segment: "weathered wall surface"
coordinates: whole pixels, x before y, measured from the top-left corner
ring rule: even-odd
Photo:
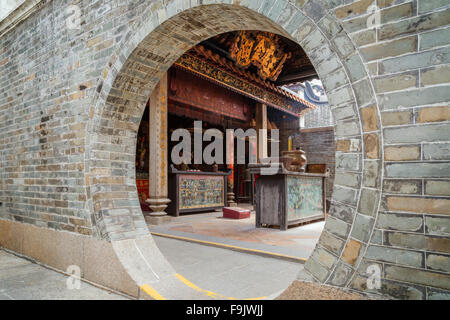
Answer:
[[[198,42],[218,33],[239,29],[259,29],[278,33],[297,41],[309,55],[325,86],[335,121],[336,174],[330,214],[318,246],[305,267],[316,281],[386,294],[399,298],[448,298],[450,287],[450,164],[449,160],[450,130],[450,44],[449,29],[450,12],[448,0],[295,0],[242,0],[204,1],[188,0],[144,1],[77,1],[81,12],[80,29],[68,28],[67,20],[72,15],[66,11],[69,1],[56,0],[46,2],[38,11],[0,38],[0,219],[17,221],[36,226],[95,236],[113,241],[131,239],[148,234],[139,206],[134,180],[134,158],[136,133],[146,100],[162,74],[180,54]],[[367,288],[367,268],[375,264],[381,272],[381,289]],[[374,15],[367,10],[376,3],[380,10]],[[6,243],[0,234],[1,246]]]
[[[327,168],[330,170],[330,174],[326,181],[326,190],[327,208],[331,200],[334,182],[335,170],[335,155],[334,132],[333,127],[325,127],[323,128],[310,128],[300,129],[300,133],[295,136],[294,141],[294,146],[297,147],[306,152],[307,160],[307,164],[327,164]]]

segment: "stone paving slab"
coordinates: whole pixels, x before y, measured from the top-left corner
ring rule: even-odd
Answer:
[[[211,291],[220,295],[222,299],[232,298],[241,299],[258,298],[271,299],[277,296],[288,287],[291,282],[296,279],[299,270],[303,268],[302,264],[254,255],[177,240],[159,237],[155,237],[155,241],[161,251],[177,272],[201,289]]]
[[[255,214],[253,211],[249,219],[236,220],[230,219],[224,219],[221,212],[211,212],[207,213],[186,215],[174,218],[169,222],[161,225],[153,226],[149,225],[150,232],[157,234],[162,234],[202,241],[216,243],[220,245],[236,246],[247,249],[264,251],[276,254],[291,256],[300,259],[307,259],[312,252],[320,236],[324,225],[324,221],[320,221],[291,228],[286,231],[270,228],[255,228]]]
[[[81,282],[80,289],[68,289],[67,284],[67,276],[34,263],[30,261],[14,255],[0,249],[0,300],[126,300],[127,298],[121,295],[115,294],[89,284],[85,282]]]

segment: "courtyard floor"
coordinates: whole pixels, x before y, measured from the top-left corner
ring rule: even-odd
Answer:
[[[298,226],[291,227],[286,231],[282,231],[278,228],[255,228],[255,213],[253,210],[250,218],[237,220],[223,218],[221,210],[216,212],[201,213],[182,215],[178,217],[172,217],[170,222],[158,225],[149,225],[149,230],[153,235],[174,238],[179,240],[192,241],[203,244],[212,245],[250,253],[262,254],[266,254],[270,256],[302,262],[310,256],[319,238],[324,226],[324,220]]]
[[[78,289],[73,283],[67,275],[62,274],[0,249],[0,300],[121,300],[128,299],[123,296],[116,294],[110,292],[81,281]]]

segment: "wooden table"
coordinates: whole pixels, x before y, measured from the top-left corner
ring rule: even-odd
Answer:
[[[273,175],[265,175],[261,174],[261,170],[257,168],[252,168],[252,173],[260,175],[256,181],[255,201],[256,203],[256,228],[263,227],[264,225],[279,226],[281,230],[287,230],[288,226],[296,224],[315,220],[325,218],[326,196],[325,180],[329,174],[303,173],[287,171],[280,167],[277,173]]]
[[[169,198],[172,200],[167,207],[167,213],[178,217],[182,213],[212,211],[216,209],[220,209],[227,206],[227,177],[232,172],[218,172],[180,171],[171,166],[169,177]]]

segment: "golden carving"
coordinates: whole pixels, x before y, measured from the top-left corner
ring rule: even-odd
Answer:
[[[279,39],[276,35],[265,33],[258,33],[255,37],[250,33],[243,31],[239,31],[234,40],[230,48],[230,57],[235,61],[236,65],[242,68],[247,68],[252,64],[258,68],[258,74],[264,79],[275,81],[281,72],[284,64],[291,56],[290,52],[286,53],[281,50],[278,45]]]
[[[277,108],[294,115],[299,114],[303,109],[307,109],[307,106],[287,98],[283,95],[268,91],[253,83],[237,76],[231,74],[199,58],[189,54],[185,54],[173,64],[176,66],[192,72],[201,76],[206,79],[209,79],[221,85],[239,93],[261,101],[273,107]]]

